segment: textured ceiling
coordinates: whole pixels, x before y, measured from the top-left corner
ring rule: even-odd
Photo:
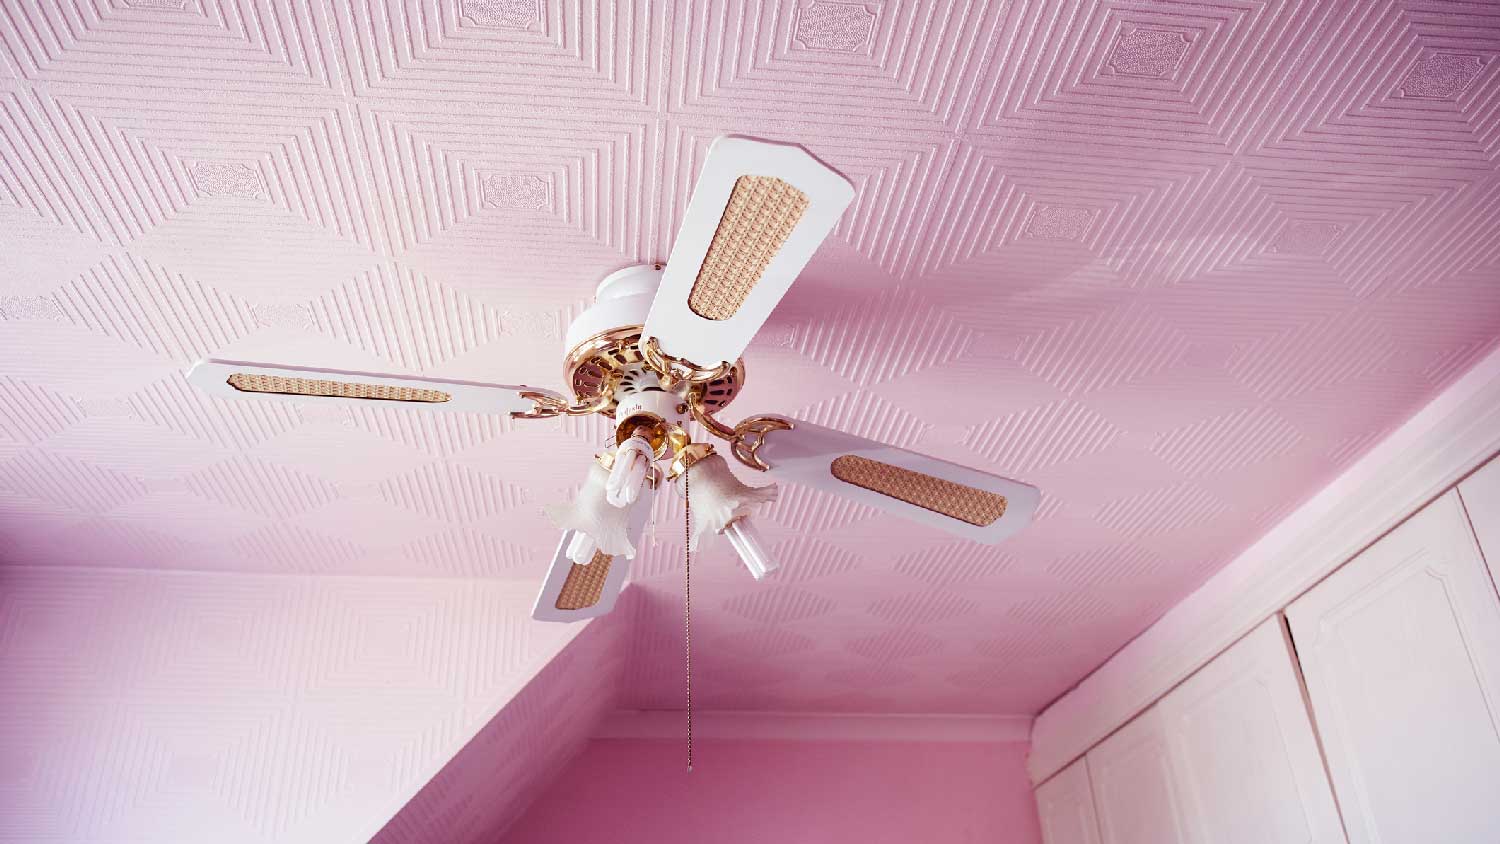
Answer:
[[[555,539],[538,510],[580,480],[602,428],[589,422],[514,424],[501,418],[217,402],[186,386],[183,370],[203,355],[558,386],[562,330],[605,272],[665,256],[708,141],[728,131],[802,143],[856,183],[855,203],[746,358],[751,383],[727,415],[776,410],[1019,478],[1045,491],[1036,525],[995,550],[959,545],[934,532],[790,489],[764,519],[784,570],[756,585],[719,549],[695,572],[700,702],[717,708],[1033,712],[1078,679],[1482,355],[1500,333],[1500,12],[1475,2],[737,2],[25,0],[0,13],[0,558],[9,563],[317,574],[459,576],[539,582]],[[663,500],[645,558],[621,695],[627,706],[679,707],[680,508]]]

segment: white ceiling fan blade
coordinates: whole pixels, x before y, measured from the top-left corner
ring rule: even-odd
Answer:
[[[533,388],[464,381],[216,360],[205,360],[196,364],[188,374],[187,379],[197,387],[220,398],[243,398],[418,406],[431,409],[485,413],[502,413],[533,410],[534,402],[521,396],[521,391]]]
[[[597,551],[588,566],[572,563],[566,552],[577,531],[565,530],[562,535],[542,587],[533,606],[532,617],[537,621],[572,622],[604,615],[612,610],[628,579],[630,560],[622,555],[611,556]],[[632,544],[639,550],[651,509],[651,493],[644,489],[642,494],[630,508],[629,529]]]
[[[793,429],[768,431],[756,454],[770,466],[768,474],[777,480],[802,484],[985,544],[994,544],[1014,534],[1031,521],[1039,500],[1039,490],[1033,486],[807,422],[792,420]]]
[[[849,181],[799,147],[725,135],[711,145],[644,327],[643,340],[655,337],[664,353],[707,367],[737,360],[852,200],[855,191]]]

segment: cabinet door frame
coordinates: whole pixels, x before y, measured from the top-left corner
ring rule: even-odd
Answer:
[[[1334,626],[1380,597],[1390,594],[1414,577],[1432,577],[1441,582],[1492,725],[1500,718],[1500,657],[1486,661],[1479,653],[1500,654],[1500,607],[1479,548],[1456,490],[1448,491],[1289,605],[1287,612],[1335,791],[1340,803],[1349,840],[1355,844],[1389,839],[1378,837],[1361,767],[1360,743],[1350,736],[1341,714],[1341,696],[1335,684],[1338,666],[1328,648]]]
[[[1079,758],[1037,787],[1035,795],[1045,844],[1102,844],[1091,779],[1088,771],[1086,758]],[[1070,836],[1064,837],[1056,827],[1054,819],[1064,816],[1072,810],[1082,815],[1073,819],[1081,831],[1081,837]]]
[[[1219,818],[1206,804],[1203,788],[1205,780],[1194,768],[1195,747],[1184,723],[1201,705],[1251,683],[1265,692],[1252,703],[1269,708],[1280,742],[1280,760],[1286,764],[1283,772],[1266,771],[1267,777],[1282,772],[1290,778],[1308,837],[1297,844],[1345,844],[1345,833],[1304,693],[1294,650],[1279,612],[1197,671],[1158,703],[1173,771],[1179,785],[1185,824],[1193,841],[1223,841]]]
[[[1190,844],[1192,839],[1186,826],[1182,791],[1171,758],[1171,752],[1159,706],[1153,705],[1089,751],[1086,755],[1093,785],[1101,844],[1137,844],[1121,837],[1111,812],[1112,806],[1104,799],[1114,784],[1108,777],[1108,772],[1114,761],[1145,745],[1155,745],[1159,757],[1154,763],[1159,765],[1167,805],[1163,807],[1166,812],[1171,830],[1171,838],[1153,838],[1148,844]]]

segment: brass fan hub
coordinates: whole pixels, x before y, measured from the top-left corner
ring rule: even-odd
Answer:
[[[579,404],[589,403],[603,396],[610,397],[598,412],[613,416],[619,402],[612,396],[629,370],[649,367],[641,341],[642,325],[631,325],[607,330],[585,340],[567,354],[564,367],[564,379]],[[701,384],[692,385],[689,389],[701,393],[700,404],[709,412],[716,412],[727,406],[743,387],[745,375],[743,359],[737,361],[723,375]]]

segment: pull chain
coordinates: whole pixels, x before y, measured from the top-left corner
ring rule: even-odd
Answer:
[[[687,763],[687,772],[693,772],[692,708],[692,672],[691,613],[691,567],[692,559],[691,536],[691,507],[689,493],[689,472],[685,471],[682,476],[682,484],[684,500],[685,580],[684,625],[685,665]]]

